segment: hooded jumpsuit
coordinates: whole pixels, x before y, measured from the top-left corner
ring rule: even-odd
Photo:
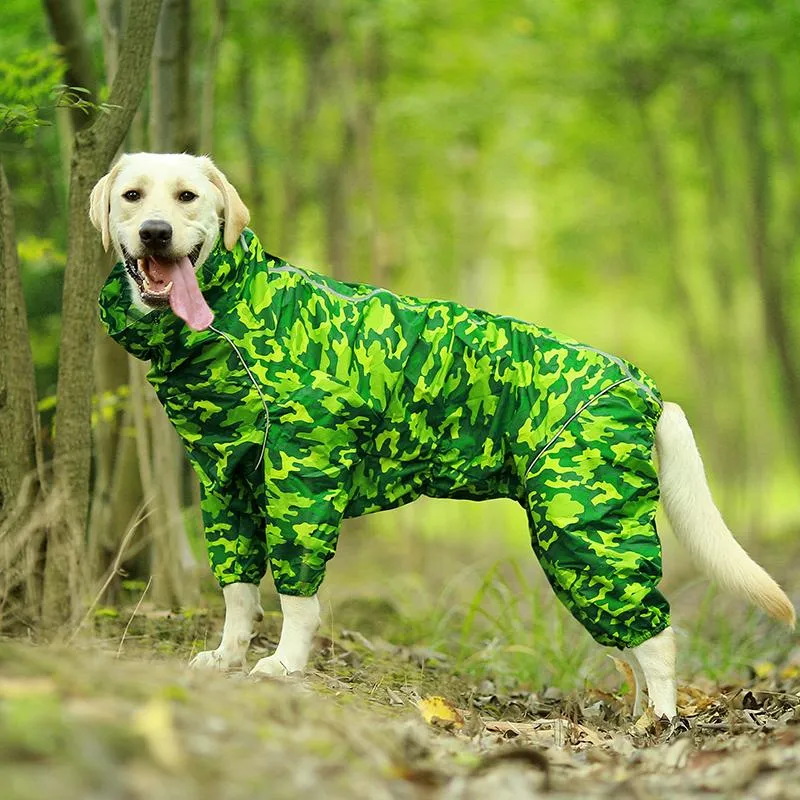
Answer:
[[[336,546],[341,519],[399,506],[422,496],[476,499],[515,498],[527,511],[533,548],[557,596],[600,644],[634,647],[669,626],[669,605],[657,589],[661,576],[661,549],[654,522],[659,490],[651,452],[662,402],[651,380],[630,364],[536,326],[447,302],[418,300],[361,284],[348,284],[298,268],[265,253],[255,235],[247,229],[231,253],[219,241],[198,275],[199,285],[216,318],[208,330],[194,332],[168,310],[143,311],[133,305],[123,263],[114,267],[100,294],[101,319],[109,334],[134,356],[151,361],[148,378],[185,445],[201,483],[203,519],[210,562],[218,583],[260,582],[269,563],[279,593],[309,596],[317,591]]]

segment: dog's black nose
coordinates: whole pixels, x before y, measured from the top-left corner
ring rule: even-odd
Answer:
[[[148,220],[143,222],[139,229],[139,234],[141,242],[146,246],[158,249],[164,248],[170,244],[172,237],[172,227],[168,222],[161,220]]]

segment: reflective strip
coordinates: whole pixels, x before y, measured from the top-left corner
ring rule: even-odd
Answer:
[[[381,288],[375,288],[367,294],[358,296],[351,296],[341,293],[321,282],[316,281],[300,269],[287,264],[282,266],[271,268],[269,272],[282,272],[291,273],[299,275],[307,282],[313,286],[334,296],[346,301],[357,302],[363,302],[372,298],[380,294],[387,294],[394,298],[400,303],[410,307],[422,309],[427,308],[426,304],[420,303],[412,303],[399,297],[389,290]]]
[[[234,342],[228,335],[211,325],[210,324],[209,328],[225,339],[235,352],[250,379],[260,398],[266,414],[266,423],[264,439],[259,457],[255,466],[256,470],[262,462],[266,447],[267,441],[267,436],[270,425],[270,417],[267,403],[261,390],[255,378],[245,360]]]
[[[420,303],[414,303],[402,298],[386,289],[377,287],[367,294],[354,297],[343,294],[328,286],[311,278],[305,271],[287,264],[268,270],[272,272],[282,272],[298,274],[307,282],[313,286],[343,300],[354,302],[363,302],[383,293],[395,298],[398,302],[408,307],[421,309],[426,308],[428,304]],[[626,374],[628,379],[635,384],[660,406],[662,402],[655,392],[632,374],[628,364],[621,358],[596,348],[578,343],[566,342],[558,338],[539,334],[540,338],[555,342],[560,346],[568,349],[589,351],[602,356],[613,362]],[[493,319],[513,321],[521,325],[535,327],[539,332],[541,329],[531,323],[512,316],[492,314]],[[475,317],[476,321],[482,325],[486,325],[487,321],[480,317]]]
[[[598,399],[618,386],[629,381],[629,378],[622,378],[604,389],[583,403],[566,421],[557,432],[534,457],[530,463],[523,479],[523,483],[527,479],[530,472],[535,464],[544,453],[555,443],[572,421]]]
[[[652,389],[634,376],[631,372],[628,364],[622,359],[616,356],[588,345],[566,343],[556,339],[562,346],[578,350],[586,350],[605,357],[618,365],[626,374],[631,381],[647,394],[650,398],[658,403],[659,407],[663,405],[662,401]]]

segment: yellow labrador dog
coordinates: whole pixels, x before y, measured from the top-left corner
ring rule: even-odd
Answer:
[[[232,185],[208,158],[185,155],[141,154],[123,156],[92,191],[90,214],[107,250],[112,244],[124,265],[132,299],[143,316],[156,308],[168,308],[194,331],[212,327],[213,313],[199,287],[196,272],[204,265],[220,234],[222,224],[224,247],[232,251],[249,220],[249,212]],[[713,502],[691,431],[677,405],[666,403],[656,430],[661,495],[674,531],[698,564],[718,581],[789,624],[794,624],[794,610],[788,598],[764,570],[752,561],[731,535]],[[226,615],[221,644],[216,650],[198,654],[191,666],[224,669],[242,666],[260,609],[258,587],[241,581],[225,586]],[[646,687],[657,714],[676,715],[675,646],[671,627],[627,651],[637,678],[637,713],[641,708],[642,688]],[[318,598],[281,595],[284,623],[277,653],[260,660],[252,672],[273,675],[304,669],[319,620]],[[299,272],[287,265],[279,269]]]

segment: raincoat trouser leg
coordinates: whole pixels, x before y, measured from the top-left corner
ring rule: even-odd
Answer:
[[[599,644],[620,648],[633,648],[669,627],[669,605],[657,588],[661,578],[661,547],[654,521],[659,495],[657,475],[653,461],[653,443],[660,406],[631,381],[598,398],[547,443],[528,466],[524,481],[525,496],[533,548],[558,598]]]

